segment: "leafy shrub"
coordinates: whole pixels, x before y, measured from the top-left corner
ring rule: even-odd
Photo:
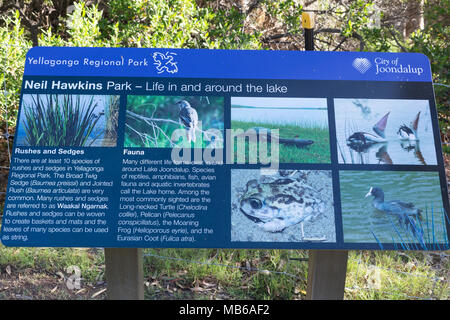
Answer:
[[[21,86],[26,50],[31,47],[31,41],[27,39],[24,30],[21,26],[20,18],[17,12],[13,17],[7,16],[3,19],[4,24],[0,28],[0,90],[4,93],[0,98],[0,105],[1,109],[0,120],[0,124],[2,129],[7,126],[14,126],[16,121],[19,101],[19,95]]]

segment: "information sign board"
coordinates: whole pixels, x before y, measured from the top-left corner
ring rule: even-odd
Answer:
[[[0,240],[6,246],[229,248],[375,249],[449,250],[449,205],[429,60],[424,55],[407,53],[324,52],[166,49],[35,47],[27,53]]]

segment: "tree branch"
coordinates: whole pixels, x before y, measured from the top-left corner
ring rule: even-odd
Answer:
[[[325,28],[315,31],[316,34],[321,33],[338,33],[342,35],[342,30],[333,28]],[[365,47],[365,43],[361,35],[360,35],[355,32],[354,32],[349,36],[358,39],[360,43],[360,51],[363,51]]]
[[[402,52],[408,52],[408,50],[401,44],[400,43],[397,38],[395,34],[391,28],[389,27],[388,26],[388,30],[391,35],[393,38],[396,44],[401,48]]]
[[[180,124],[179,122],[169,119],[155,118],[151,118],[143,116],[127,110],[126,113],[132,117],[139,120],[144,121],[147,125],[151,126],[155,136],[156,136],[155,128],[158,129],[170,142],[172,146],[172,143],[170,139],[160,127],[156,126],[154,122],[162,122],[171,123],[176,125],[179,126]],[[207,139],[211,139],[210,132],[205,131],[198,128],[196,128],[196,131],[200,132],[204,135],[205,135]],[[215,137],[215,141],[223,141],[223,139],[216,136]],[[147,134],[139,133],[133,129],[133,130],[141,136],[141,135],[145,135]],[[127,126],[131,128],[129,125]]]

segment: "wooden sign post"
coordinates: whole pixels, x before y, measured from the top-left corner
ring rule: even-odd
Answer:
[[[348,251],[330,250],[309,250],[309,257],[308,276],[307,285],[307,300],[342,300],[344,296],[344,292],[346,276],[348,255]]]
[[[142,249],[134,248],[105,248],[105,261],[108,299],[113,300],[144,300],[143,272],[143,260]]]

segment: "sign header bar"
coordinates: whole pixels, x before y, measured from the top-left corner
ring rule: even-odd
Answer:
[[[432,82],[429,59],[424,55],[416,53],[335,52],[309,52],[287,51],[250,50],[167,49],[133,48],[79,48],[57,47],[36,47],[29,50],[26,58],[25,75],[80,76],[106,76],[194,78],[265,79],[323,80],[387,81],[407,81]]]

